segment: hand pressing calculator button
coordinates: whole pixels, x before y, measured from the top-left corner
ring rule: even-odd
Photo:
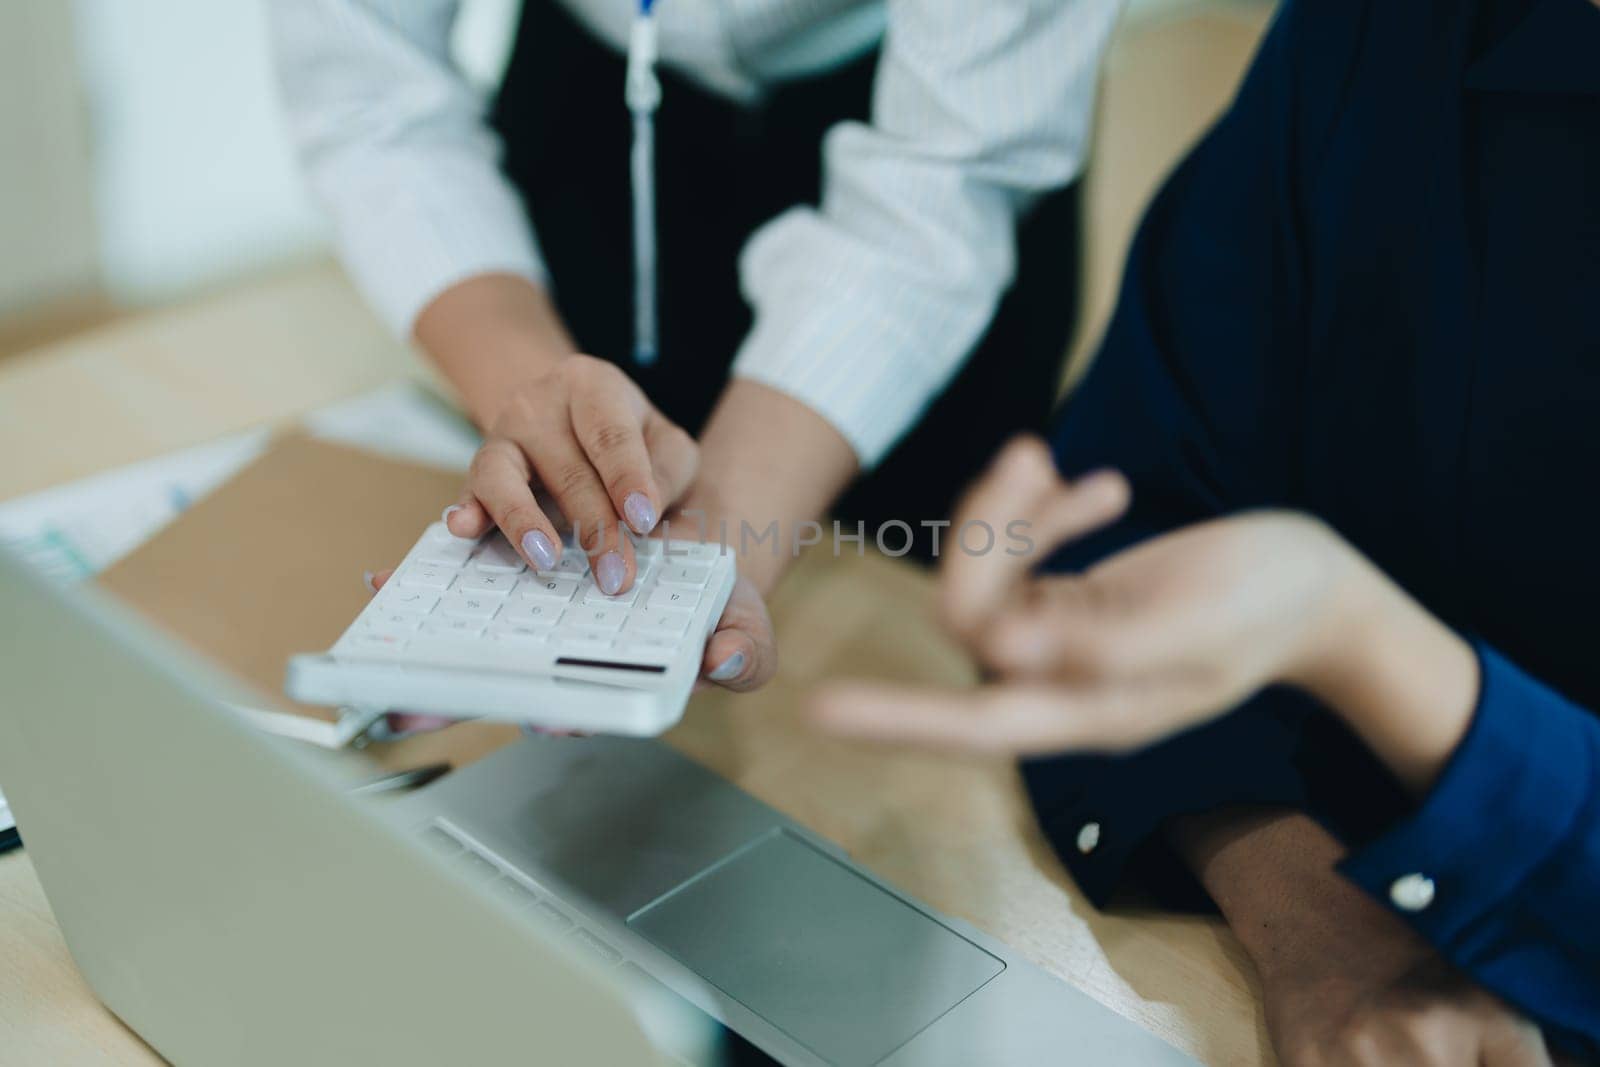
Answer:
[[[559,728],[643,736],[661,733],[680,718],[699,671],[705,644],[725,606],[735,580],[734,558],[716,546],[689,542],[640,542],[636,551],[638,577],[631,589],[616,597],[599,592],[580,547],[568,543],[555,570],[535,571],[498,532],[480,541],[456,538],[439,522],[426,529],[395,574],[327,653],[293,658],[286,687],[291,697],[309,703],[407,711],[463,718],[490,718]]]

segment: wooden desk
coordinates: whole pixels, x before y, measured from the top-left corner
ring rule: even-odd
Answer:
[[[757,696],[703,695],[670,741],[762,799],[843,845],[861,862],[940,909],[962,917],[1011,944],[1068,982],[1211,1064],[1251,1065],[1269,1058],[1251,970],[1230,934],[1214,920],[1160,915],[1108,916],[1095,912],[1066,877],[1035,829],[1010,765],[850,747],[812,735],[799,721],[801,695],[818,678],[844,674],[960,683],[971,679],[969,667],[928,621],[929,579],[910,567],[870,555],[803,559],[773,599],[784,663],[775,683]],[[0,499],[303,411],[396,378],[425,374],[415,357],[385,337],[335,270],[316,267],[113,328],[0,364]],[[154,1054],[97,1003],[73,967],[25,853],[0,857],[0,1045],[9,1063],[154,1063]],[[512,729],[473,724],[349,756],[403,766],[442,754],[459,762],[513,738]]]

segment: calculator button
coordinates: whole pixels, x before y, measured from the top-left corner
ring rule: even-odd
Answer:
[[[422,624],[424,616],[400,612],[386,612],[380,611],[376,613],[368,613],[363,616],[363,623],[370,632],[403,635],[415,630]]]
[[[385,590],[379,603],[387,612],[413,614],[419,616],[428,615],[439,602],[440,596],[424,590],[414,589]]]
[[[653,666],[670,667],[677,659],[677,646],[670,641],[642,640],[620,640],[616,641],[615,654],[628,662]]]
[[[545,601],[522,601],[508,604],[502,613],[498,616],[499,620],[510,623],[534,626],[552,627],[562,618],[564,609],[562,604]]]
[[[680,646],[680,642],[669,636],[641,632],[634,628],[638,625],[637,620],[623,636],[623,642],[629,649],[664,649],[675,653]]]
[[[526,565],[522,558],[502,536],[495,535],[479,547],[472,559],[476,568],[484,572],[517,574],[524,570]]]
[[[526,658],[526,652],[512,652],[507,646],[485,638],[480,634],[473,634],[454,639],[444,636],[423,635],[413,640],[408,651],[412,661],[418,666],[447,666],[483,670],[512,669],[519,657]]]
[[[727,551],[724,546],[716,542],[688,542],[676,541],[671,544],[666,553],[669,562],[701,562],[708,563]]]
[[[568,627],[609,632],[620,630],[628,614],[621,607],[585,606],[569,611],[563,618],[563,626]]]
[[[548,571],[538,571],[539,575],[544,576],[563,575],[571,577],[580,577],[588,572],[588,560],[581,550],[570,549],[565,551],[555,568]]]
[[[447,532],[441,537],[427,536],[419,546],[416,554],[419,561],[454,569],[461,567],[469,560],[477,547],[476,540],[457,538]]]
[[[442,615],[455,619],[468,619],[487,620],[493,617],[499,609],[501,601],[498,596],[483,596],[458,593],[443,599],[439,610]]]
[[[550,642],[553,632],[550,628],[519,625],[494,629],[490,633],[490,640],[508,650],[541,647]]]
[[[421,628],[420,636],[429,640],[450,642],[469,641],[478,639],[486,629],[482,620],[460,619],[430,621]]]
[[[369,658],[400,658],[409,642],[406,637],[393,634],[363,633],[351,637],[342,643],[341,651]]]
[[[661,585],[685,586],[696,588],[703,588],[710,576],[710,569],[707,565],[691,563],[676,564],[669,561],[660,570],[658,580]]]
[[[571,601],[579,586],[577,581],[567,577],[549,576],[540,575],[523,581],[519,586],[519,593],[523,598],[547,600],[557,602]]]
[[[555,626],[547,620],[536,620],[532,622],[518,621],[511,617],[511,609],[497,618],[489,628],[490,633],[514,633],[532,636],[536,635],[547,641],[555,631]]]
[[[518,580],[515,575],[502,572],[494,573],[480,571],[463,576],[457,586],[457,590],[465,593],[504,597],[510,593]]]
[[[665,610],[663,611],[652,611],[647,614],[635,616],[630,624],[630,630],[638,634],[663,635],[675,636],[684,634],[688,629],[693,617],[690,612]]]
[[[698,603],[701,595],[695,589],[663,587],[658,586],[651,594],[647,601],[648,607],[652,610],[664,609],[681,610],[692,610]]]
[[[558,635],[560,655],[578,657],[611,652],[613,645],[612,640],[600,633],[586,634],[567,633]]]
[[[452,569],[423,563],[409,565],[401,574],[401,586],[406,588],[431,590],[441,592],[448,589],[456,574]]]
[[[635,542],[635,556],[638,561],[652,560],[661,557],[663,553],[663,542],[656,538],[645,538]]]

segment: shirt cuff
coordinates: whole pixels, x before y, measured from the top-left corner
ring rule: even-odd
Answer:
[[[1480,663],[1480,696],[1472,723],[1430,793],[1415,810],[1339,865],[1342,873],[1403,917],[1455,964],[1471,972],[1480,953],[1493,950],[1504,924],[1488,921],[1569,838],[1584,809],[1597,772],[1590,735],[1595,728],[1591,716],[1523,672],[1486,645],[1474,644]]]
[[[761,315],[731,368],[734,376],[762,383],[805,404],[831,424],[849,443],[863,472],[876,466],[914,424],[959,363],[959,356],[932,374],[918,355],[919,346],[883,312],[873,312],[869,322],[848,305],[834,304],[829,311],[804,314],[782,313]],[[825,298],[818,297],[816,307],[828,306]]]
[[[804,403],[834,426],[853,448],[863,471],[877,465],[949,382],[980,339],[998,301],[997,293],[907,275],[869,249],[836,244],[810,212],[794,211],[769,224],[748,245],[740,262],[745,293],[755,309],[755,324],[733,363],[733,375],[765,384]]]
[[[520,199],[498,170],[480,160],[456,160],[441,155],[415,167],[400,165],[386,169],[382,181],[364,181],[354,175],[321,183],[333,220],[342,259],[360,289],[389,329],[404,340],[410,337],[417,317],[433,299],[455,284],[480,274],[509,273],[543,285],[549,281]]]

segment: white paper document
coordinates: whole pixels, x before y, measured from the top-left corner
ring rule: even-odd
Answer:
[[[73,583],[93,576],[149,540],[190,505],[256,459],[270,443],[270,431],[260,429],[134,464],[0,504],[0,545],[56,579]],[[470,426],[420,387],[403,382],[315,412],[301,420],[312,436],[362,447],[389,456],[465,471],[479,442]]]

